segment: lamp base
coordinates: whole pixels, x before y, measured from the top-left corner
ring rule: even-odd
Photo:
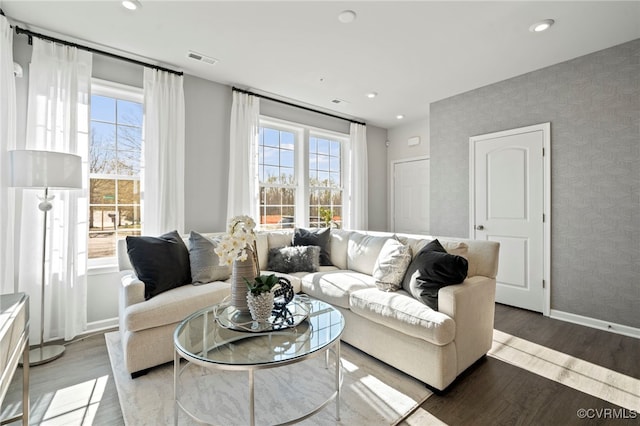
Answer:
[[[29,366],[35,366],[47,363],[56,359],[62,356],[65,350],[65,347],[61,345],[48,345],[50,346],[37,347],[29,351]]]

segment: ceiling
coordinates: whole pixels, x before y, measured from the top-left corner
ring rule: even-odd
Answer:
[[[29,29],[176,69],[192,75],[354,118],[385,128],[426,117],[432,102],[628,41],[640,38],[640,1],[531,1],[484,2],[386,1],[174,1],[140,0],[143,6],[134,12],[123,8],[118,0],[102,1],[0,1],[0,6],[11,21]],[[556,24],[544,33],[532,33],[528,28],[535,22],[547,18],[555,19]],[[189,50],[220,60],[213,66],[186,57]],[[345,25],[337,19],[342,10],[353,10],[358,14],[354,22]],[[373,100],[365,96],[371,91],[379,93]],[[401,122],[395,118],[398,114],[406,116]],[[335,105],[334,98],[344,101]]]

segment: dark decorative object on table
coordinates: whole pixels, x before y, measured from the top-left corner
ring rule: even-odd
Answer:
[[[272,313],[274,316],[274,324],[279,323],[283,325],[292,325],[294,320],[292,314],[286,306],[294,299],[294,292],[293,287],[288,279],[283,277],[279,277],[279,287],[274,292],[274,306]]]
[[[294,292],[293,287],[288,279],[284,277],[279,277],[278,281],[279,287],[274,290],[274,310],[281,309],[293,300],[294,296]]]

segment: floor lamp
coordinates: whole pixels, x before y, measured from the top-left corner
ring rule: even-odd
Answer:
[[[44,190],[44,196],[40,198],[39,208],[44,214],[44,225],[42,247],[41,292],[41,318],[40,345],[29,352],[29,365],[36,365],[43,364],[58,358],[64,353],[65,347],[61,345],[44,345],[45,291],[46,277],[45,272],[47,225],[47,213],[52,207],[51,200],[55,197],[49,194],[49,189],[76,189],[82,187],[82,162],[80,156],[59,152],[30,150],[15,150],[10,152],[12,186],[22,188],[38,188]]]

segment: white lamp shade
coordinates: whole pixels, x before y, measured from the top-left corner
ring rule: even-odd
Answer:
[[[12,186],[26,188],[50,188],[59,189],[82,188],[82,162],[81,157],[76,155],[65,153],[49,151],[27,150],[15,150],[10,152]]]

